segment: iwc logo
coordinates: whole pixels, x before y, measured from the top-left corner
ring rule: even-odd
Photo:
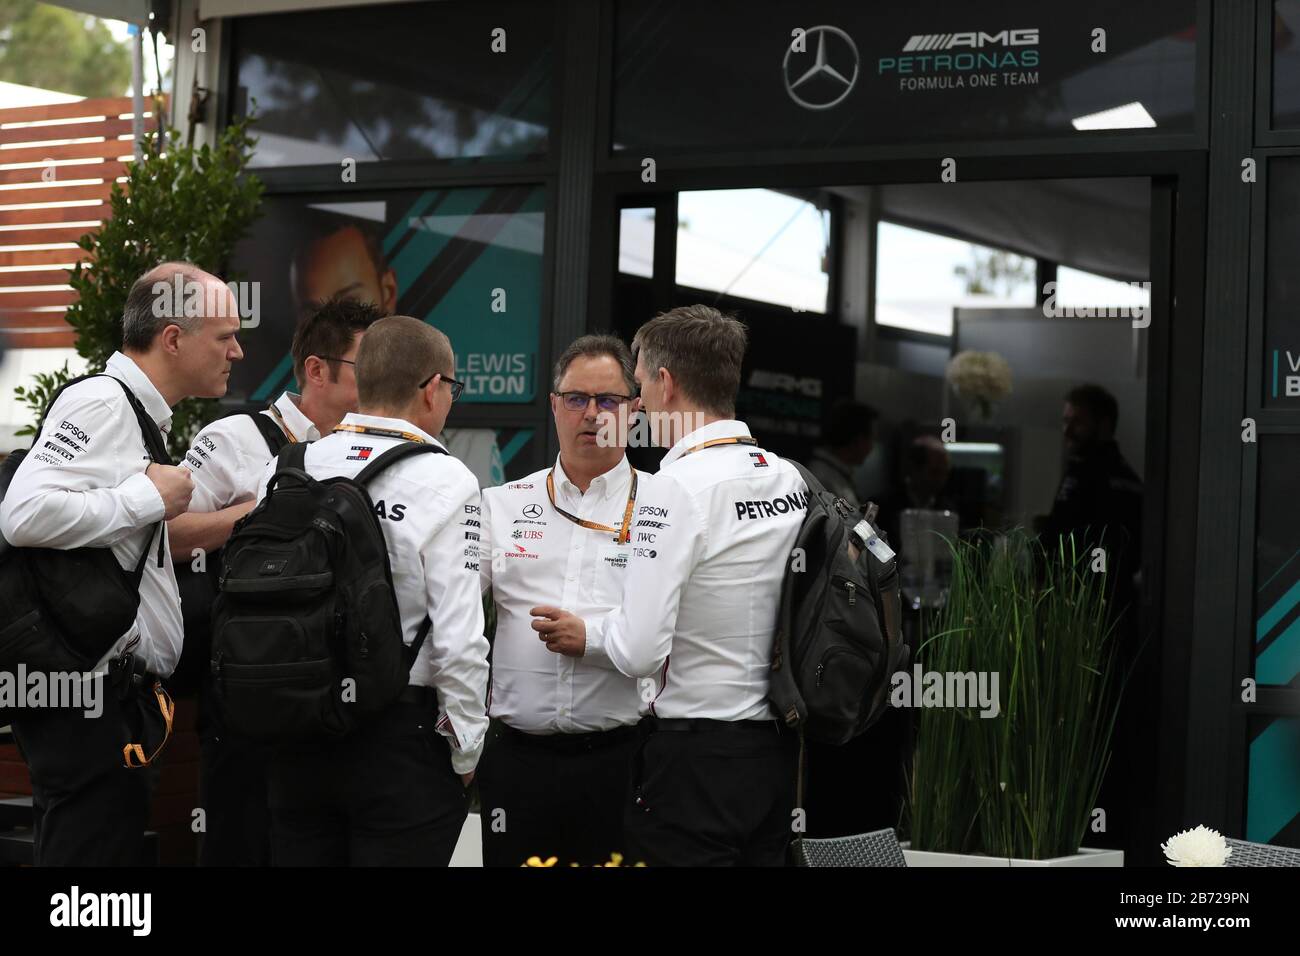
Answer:
[[[791,57],[795,51],[793,44],[787,47],[783,64],[785,90],[798,105],[811,110],[823,110],[832,108],[844,100],[855,86],[859,72],[859,55],[855,44],[846,32],[835,26],[821,25],[806,29],[804,40],[808,52]]]

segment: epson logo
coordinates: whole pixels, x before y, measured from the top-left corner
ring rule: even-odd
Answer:
[[[983,31],[918,35],[911,36],[903,47],[903,52],[915,52],[935,50],[945,50],[963,47],[976,49],[992,45],[1009,46],[1031,46],[1039,44],[1039,28],[1024,28],[1003,30],[989,35]]]

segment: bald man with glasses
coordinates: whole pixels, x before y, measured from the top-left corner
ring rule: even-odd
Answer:
[[[592,335],[577,339],[556,362],[551,405],[561,451],[553,467],[483,493],[481,581],[497,607],[489,713],[497,720],[479,769],[485,866],[520,866],[529,856],[558,857],[561,865],[599,863],[622,851],[622,817],[637,721],[645,703],[637,682],[609,666],[551,652],[533,620],[542,606],[563,595],[563,606],[587,618],[593,627],[619,604],[634,532],[636,500],[650,478],[629,466],[619,429],[638,408],[630,350],[614,336]]]

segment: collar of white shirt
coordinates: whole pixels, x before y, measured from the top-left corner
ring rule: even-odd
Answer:
[[[594,477],[589,485],[587,494],[597,494],[602,501],[615,495],[626,496],[629,488],[632,471],[625,454],[619,460],[617,464],[606,472]],[[561,459],[558,455],[554,467],[555,483],[561,494],[578,499],[584,498],[584,494],[568,477],[562,465]]]
[[[372,427],[396,431],[410,432],[428,443],[436,445],[446,450],[442,443],[429,434],[406,420],[395,418],[368,415],[355,412],[347,413],[340,424]]]
[[[292,437],[297,441],[315,441],[321,437],[315,425],[299,408],[300,397],[293,393],[286,391],[273,403],[275,408],[280,414],[284,422],[292,432]]]
[[[124,381],[140,401],[146,411],[165,435],[169,431],[172,417],[171,408],[148,376],[133,360],[120,351],[115,351],[106,362],[105,372]]]
[[[660,465],[661,470],[684,455],[692,447],[715,439],[737,437],[752,437],[746,424],[738,420],[731,419],[715,421],[689,433],[676,442],[665,455]]]

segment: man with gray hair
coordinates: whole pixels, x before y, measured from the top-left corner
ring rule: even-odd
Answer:
[[[623,851],[622,820],[628,769],[642,703],[635,680],[618,672],[609,662],[550,654],[531,619],[540,605],[557,600],[595,626],[620,603],[631,546],[633,511],[648,478],[628,465],[622,431],[638,407],[631,355],[623,341],[611,335],[587,335],[573,342],[556,361],[550,402],[561,451],[552,467],[483,493],[481,577],[498,610],[492,672],[491,715],[499,720],[497,733],[488,745],[479,774],[484,861],[487,866],[520,866],[529,856],[558,857],[562,863],[598,864]]]
[[[165,262],[136,280],[128,295],[123,318],[123,347],[108,359],[104,373],[75,381],[56,395],[30,451],[22,461],[0,506],[0,532],[13,547],[50,549],[109,548],[133,587],[138,573],[139,604],[136,619],[99,662],[94,672],[145,689],[171,674],[182,648],[182,624],[175,573],[167,557],[165,521],[186,511],[194,487],[187,471],[169,463],[162,438],[170,428],[172,407],[188,396],[219,398],[225,393],[232,363],[243,357],[236,335],[241,323],[233,295],[221,280],[186,262]],[[124,759],[124,752],[137,738],[144,705],[165,706],[125,690],[111,695],[99,720],[74,710],[28,710],[14,718],[14,733],[30,768],[34,801],[35,858],[38,865],[137,865],[149,810],[149,774]]]
[[[618,609],[596,623],[555,607],[536,608],[548,649],[602,666],[603,661],[630,677],[655,681],[624,825],[631,859],[653,865],[783,865],[795,802],[797,737],[777,720],[768,699],[777,609],[785,569],[807,508],[807,488],[794,466],[761,447],[734,413],[747,334],[743,324],[705,305],[676,308],[644,324],[634,337],[635,374],[654,435],[669,449],[653,482],[637,500],[625,589]]]

